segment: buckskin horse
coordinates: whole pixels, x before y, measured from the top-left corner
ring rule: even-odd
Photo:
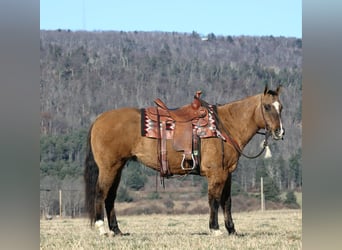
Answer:
[[[160,140],[146,137],[141,135],[141,109],[126,107],[101,113],[92,124],[89,131],[84,173],[86,193],[86,207],[88,211],[91,223],[95,226],[101,235],[108,235],[104,226],[104,204],[107,215],[109,230],[109,234],[116,235],[124,235],[119,228],[115,212],[114,205],[123,167],[128,159],[134,159],[155,170],[161,171],[160,156],[157,152],[160,145]],[[221,234],[218,222],[218,210],[220,206],[223,210],[225,226],[229,234],[236,234],[231,212],[231,186],[232,172],[236,169],[240,155],[247,144],[260,129],[264,129],[266,136],[271,136],[275,140],[283,139],[284,131],[281,120],[282,105],[279,98],[281,85],[275,90],[268,89],[267,85],[262,93],[216,107],[217,129],[220,130],[223,138],[215,137],[200,139],[200,175],[206,177],[208,182],[209,228],[213,234]],[[184,153],[175,150],[172,144],[172,140],[166,140],[168,169],[169,173],[176,175],[184,175],[189,173],[189,168],[180,167],[184,158]]]

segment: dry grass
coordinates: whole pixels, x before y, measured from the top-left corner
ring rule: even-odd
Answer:
[[[45,220],[40,220],[40,249],[158,249],[302,249],[302,214],[301,210],[274,210],[276,211],[234,213],[233,216],[237,232],[243,234],[242,236],[228,236],[224,227],[222,213],[219,217],[220,227],[224,234],[220,236],[214,236],[209,233],[208,226],[208,215],[156,215],[122,216],[118,217],[120,227],[123,232],[130,232],[129,236],[104,237],[100,237],[95,230],[89,227],[89,221],[86,219],[54,219],[49,221]]]

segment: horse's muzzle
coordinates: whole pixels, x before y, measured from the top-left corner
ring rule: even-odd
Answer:
[[[282,141],[285,134],[285,129],[283,128],[277,128],[276,130],[272,132],[272,138],[276,140],[280,140],[281,139]]]

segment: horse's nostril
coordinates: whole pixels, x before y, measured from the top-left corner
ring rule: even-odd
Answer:
[[[280,136],[284,135],[284,131],[285,132],[283,129],[279,128],[276,128],[278,129],[274,129],[276,130],[274,131],[276,135]]]
[[[275,134],[275,135],[283,137],[285,134],[285,130],[281,128],[277,128],[277,130],[276,128],[274,132]]]

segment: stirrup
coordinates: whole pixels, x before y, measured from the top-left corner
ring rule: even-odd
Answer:
[[[196,166],[196,165],[193,153],[191,155],[193,164],[191,165],[194,165],[190,168],[184,168],[183,164],[184,164],[185,157],[185,153],[183,153],[183,158],[181,164],[182,171],[183,170],[193,170]]]

